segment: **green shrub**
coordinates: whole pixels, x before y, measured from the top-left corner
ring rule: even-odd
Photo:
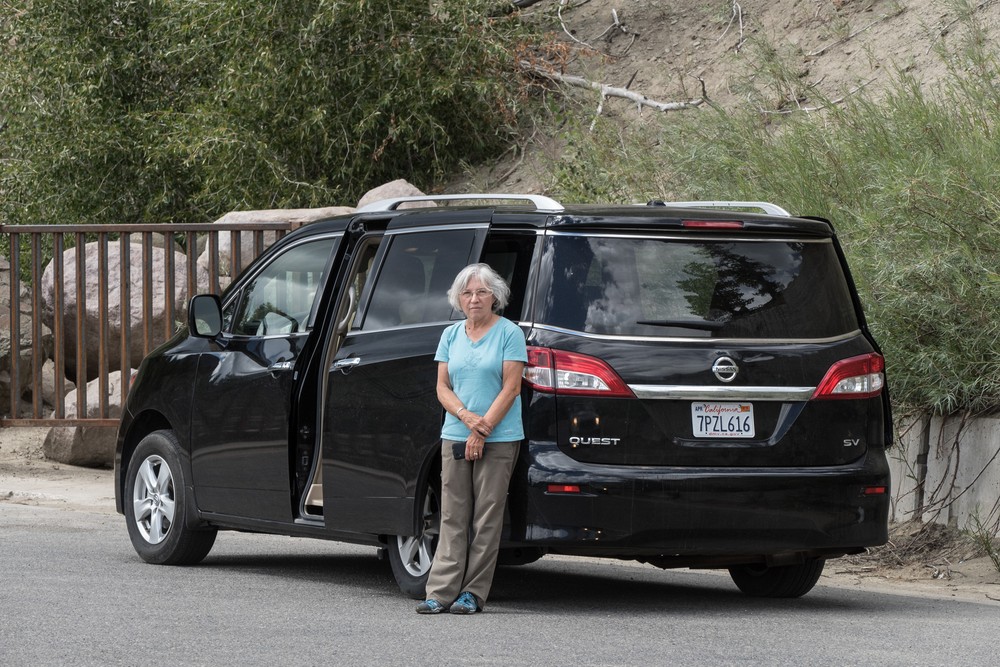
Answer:
[[[754,110],[723,111],[711,109],[667,115],[657,127],[619,129],[599,123],[592,134],[583,124],[567,131],[568,152],[551,170],[550,192],[567,200],[636,202],[655,197],[670,199],[745,199],[774,201],[796,214],[825,216],[833,222],[843,241],[873,331],[885,350],[894,399],[899,407],[930,408],[940,413],[1000,409],[1000,365],[995,361],[1000,333],[1000,150],[1000,67],[987,50],[966,50],[951,60],[951,76],[938,90],[926,91],[904,75],[899,75],[883,99],[860,93],[817,114],[767,115]]]
[[[525,31],[516,18],[489,18],[491,3],[476,0],[289,0],[261,3],[221,0],[158,1],[154,0],[23,0],[4,4],[0,26],[0,223],[72,223],[203,222],[235,209],[352,204],[370,187],[402,176],[427,189],[462,161],[486,159],[507,147],[522,97],[522,82],[514,73],[513,52]]]

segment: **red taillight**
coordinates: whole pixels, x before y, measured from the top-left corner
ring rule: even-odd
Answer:
[[[845,399],[868,398],[879,395],[884,385],[884,360],[881,355],[874,353],[842,360],[832,365],[812,395],[812,399]]]
[[[740,221],[711,221],[689,220],[683,220],[681,226],[688,228],[715,229],[743,229],[744,223]]]
[[[580,493],[580,487],[577,485],[549,484],[547,488],[547,493],[560,494],[576,494]]]
[[[885,495],[888,491],[888,487],[884,486],[867,486],[863,487],[862,494],[867,496],[874,495]]]
[[[633,392],[606,362],[591,356],[547,348],[528,346],[528,362],[525,367],[524,378],[536,391],[566,395],[581,395],[611,397],[634,397]]]

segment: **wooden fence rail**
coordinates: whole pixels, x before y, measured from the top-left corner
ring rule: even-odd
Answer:
[[[130,369],[140,361],[131,354],[134,336],[141,336],[143,356],[173,334],[178,313],[175,304],[178,284],[184,284],[186,297],[202,292],[221,293],[238,269],[263,252],[270,243],[299,225],[293,222],[264,222],[256,223],[236,223],[120,225],[0,225],[0,239],[7,236],[10,265],[10,406],[0,406],[0,427],[28,425],[111,426],[118,422],[109,412],[109,374],[122,371],[121,401],[126,397]],[[54,285],[51,302],[53,314],[49,326],[53,342],[51,356],[55,366],[54,404],[50,413],[43,403],[42,367],[49,355],[44,347],[42,284],[45,261],[51,262]],[[97,337],[97,361],[100,405],[96,416],[88,417],[86,369],[89,363],[85,317],[88,301],[96,298],[98,316]],[[22,382],[22,354],[28,350],[22,344],[22,316],[20,292],[25,281],[30,284],[30,387],[32,399],[30,412],[21,408],[21,397],[28,388]],[[163,256],[164,309],[163,328],[157,331],[152,322],[154,273],[154,256],[160,248]],[[66,272],[64,251],[75,248],[75,326],[71,332],[66,329]],[[97,284],[88,286],[87,245],[97,243]],[[134,282],[130,247],[137,240],[142,249],[141,280]],[[114,242],[120,245],[120,268],[116,277],[109,274],[109,248]],[[67,397],[67,361],[75,364],[77,378],[75,396]],[[131,308],[136,291],[141,301],[142,322],[141,329],[131,322]],[[110,333],[109,312],[119,305],[121,322],[117,339]],[[202,263],[208,274],[207,284],[199,284],[198,258],[203,251],[207,260]],[[220,258],[220,236],[229,234],[229,255]],[[184,275],[177,276],[176,250],[186,256]],[[66,350],[65,342],[71,333],[76,337],[75,355]],[[121,364],[111,369],[110,351],[117,349]],[[75,417],[66,418],[67,400],[75,401]],[[118,287],[119,304],[109,303],[113,285]],[[244,233],[253,239],[249,252],[244,251]]]

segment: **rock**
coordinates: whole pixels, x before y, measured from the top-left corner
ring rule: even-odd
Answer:
[[[43,451],[46,458],[70,465],[94,467],[112,467],[114,460],[117,428],[113,426],[58,426],[52,428],[47,435],[43,444]],[[96,379],[86,385],[87,407],[85,415],[77,415],[76,392],[72,391],[67,394],[65,400],[65,412],[67,418],[100,418],[100,380]],[[122,412],[121,399],[122,375],[120,371],[109,373],[108,384],[108,418],[119,418]]]
[[[367,192],[358,202],[358,209],[372,203],[386,199],[415,196],[424,196],[424,193],[404,179],[398,179],[377,187]],[[399,208],[411,208],[432,207],[436,204],[432,202],[416,202],[414,203],[404,204]]]
[[[53,427],[47,435],[43,444],[43,451],[46,458],[70,465],[90,467],[109,467],[113,465],[116,431],[114,427],[74,427]]]
[[[19,323],[17,376],[19,389],[17,399],[19,404],[21,398],[30,394],[33,366],[37,354],[39,364],[51,355],[53,340],[50,329],[42,324],[41,335],[37,348],[32,346],[32,333],[34,322],[31,305],[27,298],[27,292],[22,283],[19,290],[20,304],[19,309],[20,319]],[[10,266],[8,261],[0,257],[0,415],[15,417],[23,416],[23,409],[17,414],[11,414],[11,396],[14,367],[12,358],[13,344],[13,333],[12,310],[10,306]]]
[[[130,341],[130,365],[136,366],[145,354],[144,335],[147,319],[150,326],[150,351],[167,339],[166,329],[173,333],[184,320],[187,298],[186,273],[187,265],[185,254],[173,252],[175,272],[173,303],[173,322],[167,323],[165,268],[165,249],[153,248],[151,255],[151,311],[147,316],[143,311],[143,250],[140,244],[132,243],[129,260],[131,283],[129,311]],[[101,317],[98,300],[98,262],[99,244],[95,242],[85,245],[85,278],[86,306],[84,314],[84,329],[86,340],[86,368],[79,379],[91,380],[99,374],[98,339]],[[120,279],[121,255],[120,244],[111,244],[108,248],[107,316],[107,357],[109,370],[121,369],[122,304]],[[76,249],[68,249],[63,254],[63,287],[62,328],[64,336],[62,346],[67,378],[76,379],[77,321]],[[44,322],[53,328],[55,295],[53,262],[44,271],[40,287]],[[197,273],[197,285],[208,285],[208,273],[199,269]]]
[[[300,209],[278,209],[229,212],[213,223],[221,225],[240,223],[268,223],[281,222],[292,223],[293,228],[339,215],[352,213],[355,209],[349,207],[336,206],[331,207]],[[218,268],[220,277],[234,278],[255,259],[254,232],[243,231],[240,235],[240,266],[233,272],[232,261],[232,234],[220,231],[218,241]],[[198,259],[198,265],[207,272],[209,268],[210,251],[207,242]],[[261,251],[272,245],[277,238],[276,231],[264,231]]]
[[[49,406],[55,406],[56,388],[56,380],[55,363],[51,359],[47,359],[42,368],[42,384],[41,391],[43,404]],[[75,385],[68,381],[64,381],[64,389],[68,391],[75,391]]]

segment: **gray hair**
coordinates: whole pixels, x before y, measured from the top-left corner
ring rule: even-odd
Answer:
[[[447,293],[448,301],[454,309],[461,311],[460,294],[465,289],[472,278],[478,278],[485,288],[490,290],[494,298],[493,311],[498,312],[507,305],[510,293],[510,288],[504,280],[492,267],[484,263],[476,263],[463,268],[457,275]]]

